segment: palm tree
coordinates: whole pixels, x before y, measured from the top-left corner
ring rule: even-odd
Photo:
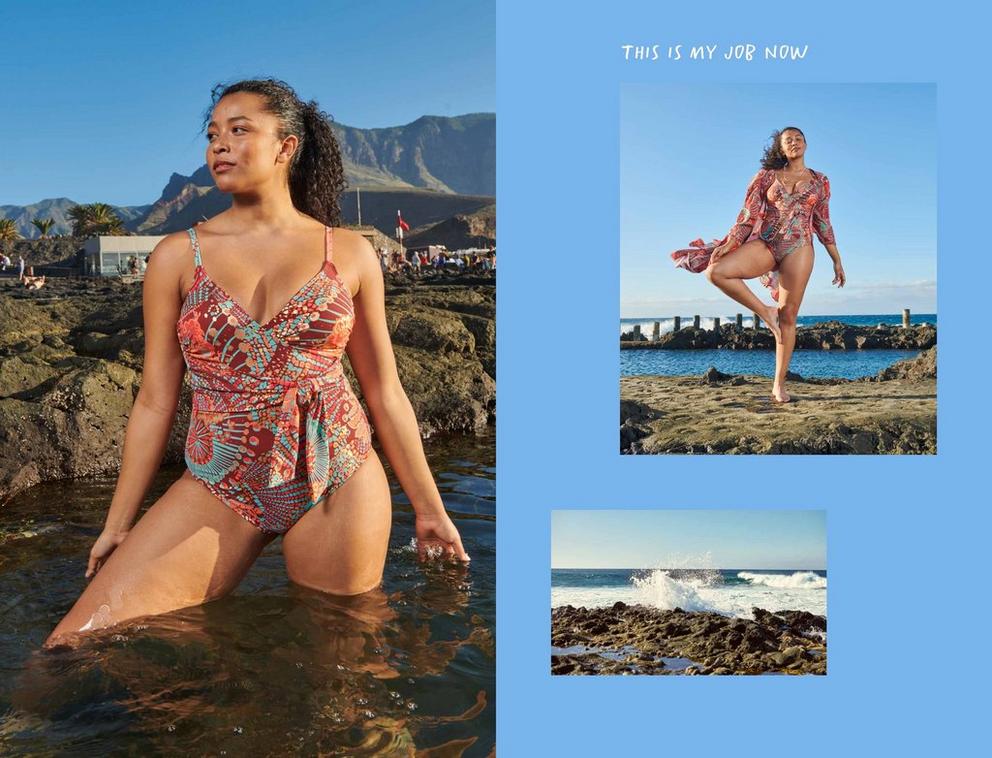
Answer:
[[[53,219],[49,218],[45,219],[41,218],[36,218],[32,220],[32,224],[40,231],[42,240],[47,237],[50,230],[55,223]]]
[[[15,220],[3,217],[0,221],[0,248],[7,250],[9,244],[23,236],[17,230]]]
[[[73,224],[73,236],[87,237],[97,235],[125,235],[129,234],[124,227],[123,222],[116,214],[110,205],[103,203],[93,203],[91,204],[81,204],[71,207],[67,214]]]
[[[0,221],[0,241],[7,242],[22,238],[22,236],[17,230],[15,220],[7,218],[2,218]]]

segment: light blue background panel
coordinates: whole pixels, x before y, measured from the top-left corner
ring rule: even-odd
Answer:
[[[964,755],[976,753],[989,667],[985,639],[988,621],[988,408],[985,331],[989,298],[989,153],[987,12],[960,1],[923,6],[858,2],[765,4],[667,3],[554,4],[512,1],[499,4],[498,97],[499,298],[498,307],[498,744],[501,755],[759,755],[796,749],[806,755]],[[622,82],[755,83],[933,82],[937,85],[939,390],[937,457],[652,456],[622,457],[618,454],[619,184],[619,102]],[[829,639],[829,674],[825,677],[551,677],[550,672],[550,513],[554,508],[811,508],[827,510]],[[805,61],[623,61],[622,44],[719,44],[738,43],[810,45]],[[686,119],[735,125],[732,109],[682,114]],[[871,253],[840,247],[846,258]]]

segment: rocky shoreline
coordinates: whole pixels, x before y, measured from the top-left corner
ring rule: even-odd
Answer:
[[[680,609],[664,610],[618,602],[610,607],[586,609],[568,605],[552,609],[552,674],[688,675],[777,674],[826,674],[826,618],[809,612],[790,610],[771,612],[758,608],[752,609],[753,619],[732,618],[711,612],[687,612]]]
[[[806,379],[794,374],[789,375],[790,404],[776,404],[770,398],[771,381],[768,377],[728,375],[711,368],[702,376],[627,376],[620,379],[620,450],[627,454],[936,454],[936,347],[906,361],[900,361],[873,376],[860,379]]]
[[[0,279],[0,475],[0,503],[37,482],[117,473],[119,466],[127,418],[140,385],[144,348],[140,282],[126,283],[114,278],[90,279],[50,277],[42,290],[26,291],[14,277]],[[399,373],[425,437],[442,432],[483,433],[495,419],[495,274],[462,274],[419,279],[387,276],[386,311]],[[181,463],[189,418],[191,394],[187,372],[176,419],[163,463]],[[360,389],[345,358],[345,369],[357,393]]]
[[[854,326],[838,321],[829,321],[814,325],[797,327],[795,349],[842,350],[881,349],[912,349],[925,350],[936,345],[937,326],[926,324],[918,324],[905,328],[896,325]],[[621,334],[620,349],[654,349],[693,350],[698,349],[775,350],[774,336],[766,329],[740,328],[733,324],[724,324],[717,330],[687,326],[678,331],[661,334],[658,340],[649,340],[643,333],[638,340],[632,331]]]

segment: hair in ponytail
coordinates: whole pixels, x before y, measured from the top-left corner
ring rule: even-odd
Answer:
[[[292,134],[298,136],[299,144],[290,162],[288,182],[293,205],[300,211],[329,226],[339,226],[341,221],[340,196],[346,185],[340,148],[332,128],[332,118],[321,110],[315,100],[303,102],[285,81],[270,78],[244,80],[228,85],[217,84],[211,91],[212,104],[204,116],[204,129],[209,122],[213,108],[220,99],[235,92],[246,92],[259,95],[263,100],[263,108],[277,117],[280,123],[279,138],[283,139]]]
[[[767,169],[779,169],[783,168],[788,164],[788,160],[781,148],[781,135],[788,130],[792,130],[797,131],[805,137],[802,131],[798,127],[788,126],[772,133],[770,145],[765,148],[761,161],[762,168]]]

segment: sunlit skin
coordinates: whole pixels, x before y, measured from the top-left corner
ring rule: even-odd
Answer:
[[[791,400],[786,390],[786,376],[795,345],[798,312],[813,268],[814,252],[812,244],[805,245],[783,258],[779,270],[779,298],[777,306],[765,304],[753,293],[744,280],[759,276],[773,268],[775,264],[774,256],[762,240],[753,240],[736,247],[733,240],[715,248],[705,273],[710,281],[734,300],[762,317],[776,338],[776,367],[771,399],[782,404]],[[813,179],[804,162],[806,140],[799,130],[787,129],[780,136],[780,146],[788,162],[786,166],[776,171],[776,175],[789,192],[793,193]],[[832,283],[840,287],[844,286],[846,278],[836,244],[830,244],[825,247],[833,262],[834,277]]]
[[[178,231],[163,238],[151,253],[143,284],[145,359],[141,386],[129,417],[120,472],[103,531],[92,548],[85,575],[90,581],[77,601],[47,639],[44,646],[73,641],[86,631],[223,597],[236,587],[273,535],[261,532],[211,494],[188,470],[131,526],[161,461],[176,415],[185,367],[176,331],[181,306],[194,278],[193,255],[187,233]],[[265,323],[320,269],[324,255],[324,224],[298,211],[291,202],[288,180],[290,159],[300,145],[295,134],[279,139],[277,116],[263,110],[261,96],[238,91],[216,102],[207,132],[206,160],[218,189],[232,196],[233,207],[196,226],[205,271],[258,322]],[[357,232],[334,228],[333,263],[355,302],[355,323],[346,349],[382,449],[416,514],[415,530],[422,557],[429,551],[461,562],[470,560],[446,511],[425,457],[415,415],[399,380],[386,322],[383,279],[377,256],[368,241]],[[374,451],[347,481],[310,510],[282,537],[282,549],[289,578],[298,584],[332,594],[350,596],[374,590],[381,582],[391,524],[390,490],[379,456]],[[217,170],[220,162],[233,162],[233,168]]]

